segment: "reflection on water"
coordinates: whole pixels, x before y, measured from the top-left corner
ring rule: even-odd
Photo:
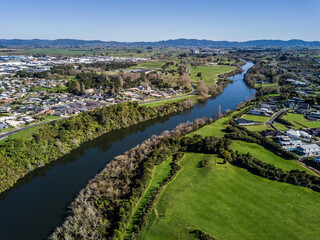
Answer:
[[[114,131],[106,134],[94,140],[85,143],[71,153],[48,165],[31,173],[19,181],[14,187],[0,195],[0,240],[14,239],[17,240],[31,240],[46,239],[56,226],[62,224],[63,220],[67,213],[67,208],[77,194],[87,183],[92,178],[109,162],[116,156],[124,152],[134,146],[140,143],[154,134],[159,134],[165,130],[171,130],[181,122],[192,121],[197,118],[204,117],[211,117],[215,115],[220,104],[223,112],[227,109],[235,109],[238,104],[246,99],[254,96],[255,90],[249,88],[244,84],[243,79],[245,72],[254,64],[248,63],[243,66],[244,72],[231,77],[233,83],[229,84],[221,95],[202,104],[198,104],[193,108],[177,114],[173,114],[162,118],[148,121],[129,128]]]

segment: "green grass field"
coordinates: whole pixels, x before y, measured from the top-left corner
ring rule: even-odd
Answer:
[[[41,126],[37,126],[26,129],[16,133],[2,140],[3,141],[5,141],[11,139],[15,139],[19,138],[30,139],[33,134],[44,125],[39,125]]]
[[[143,103],[143,101],[141,104],[142,106],[153,107],[159,106],[167,103],[171,103],[180,101],[185,100],[191,98],[195,98],[195,95],[189,95],[187,96],[183,96],[178,98],[170,99],[166,99],[159,101],[147,103]]]
[[[227,125],[227,123],[231,117],[231,116],[227,117],[224,117],[215,121],[215,122],[209,125],[207,125],[199,129],[198,130],[187,135],[191,137],[198,134],[204,137],[210,136],[221,137],[225,137],[223,136],[227,133],[222,130],[226,129]]]
[[[158,61],[160,62],[156,61],[158,62],[144,62],[138,65],[141,67],[152,68],[162,68],[162,67],[165,63],[166,62],[162,62]]]
[[[296,169],[308,172],[308,173],[313,174],[313,172],[308,169],[303,167],[297,162],[290,160],[286,160],[278,156],[270,151],[259,145],[255,143],[249,143],[242,141],[232,140],[233,144],[232,148],[234,151],[238,151],[242,153],[246,153],[250,152],[253,156],[264,162],[272,164],[284,170],[292,170]],[[233,112],[231,116],[227,117],[224,117],[209,125],[204,126],[196,131],[189,134],[186,136],[193,136],[197,134],[203,137],[212,136],[219,137],[223,137],[226,133],[224,131],[228,125],[226,124],[230,118],[239,112]],[[266,126],[264,125],[257,125],[251,127]]]
[[[228,72],[236,69],[237,68],[233,66],[221,65],[216,65],[214,66],[204,66],[192,67],[190,66],[191,79],[193,83],[197,84],[200,81],[200,77],[197,77],[197,75],[200,71],[203,75],[204,80],[207,85],[213,85],[218,78],[217,75],[219,74]]]
[[[273,130],[266,125],[262,124],[261,125],[257,125],[245,126],[248,130],[258,132],[265,130]]]
[[[165,177],[169,175],[171,169],[172,157],[171,157],[161,164],[156,166],[153,172],[153,176],[150,182],[148,187],[142,197],[141,197],[134,210],[131,218],[129,222],[125,236],[126,236],[126,239],[130,239],[130,234],[132,230],[134,223],[147,202],[148,202],[150,198],[151,198],[153,193],[159,186],[163,181]]]
[[[320,215],[320,210],[318,206],[320,201],[320,194],[310,189],[269,180],[253,175],[244,169],[225,164],[214,165],[213,155],[195,154],[185,154],[181,162],[182,169],[174,180],[167,186],[162,194],[156,207],[158,218],[154,213],[140,239],[148,240],[195,239],[190,233],[192,229],[199,228],[220,240],[244,240],[253,239],[257,240],[292,239],[310,240],[319,238],[320,231],[319,227]],[[199,161],[209,157],[212,159],[210,165],[204,168],[197,168]]]
[[[287,160],[282,158],[270,151],[266,149],[262,146],[258,144],[254,143],[248,143],[243,141],[237,140],[232,140],[233,144],[232,149],[241,153],[245,154],[249,152],[251,155],[260,160],[267,163],[274,165],[274,166],[288,171],[290,170],[294,170],[298,169],[299,170],[308,172],[310,174],[314,174],[313,172],[308,169],[301,166],[298,162],[291,160]]]
[[[281,124],[273,124],[273,125],[277,130],[284,131],[288,130],[288,129],[285,125]]]
[[[306,127],[311,128],[319,128],[320,126],[320,122],[316,121],[310,121],[303,116],[304,115],[292,113],[288,113],[285,117],[285,119],[286,119],[292,123],[295,127],[296,128],[305,128],[302,125],[306,126]],[[296,122],[300,123],[301,124],[297,124]]]
[[[267,122],[270,118],[271,117],[262,116],[247,114],[243,114],[245,115],[241,116],[241,118],[254,121],[257,122]]]
[[[276,88],[278,85],[278,83],[264,83],[263,86],[263,88],[267,87]],[[261,83],[256,83],[255,86],[255,88],[257,88],[261,86]]]

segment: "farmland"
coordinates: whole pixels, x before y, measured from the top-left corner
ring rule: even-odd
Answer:
[[[188,153],[181,161],[182,168],[175,180],[169,184],[162,194],[155,208],[158,214],[152,216],[141,239],[194,239],[190,233],[192,229],[199,228],[220,240],[235,239],[317,239],[320,232],[318,226],[320,211],[316,204],[320,201],[320,194],[306,188],[268,180],[249,173],[244,169],[227,164],[221,164],[222,160],[218,158],[218,163],[215,167],[213,155],[198,154]],[[197,167],[200,160],[211,158],[209,166],[202,168]],[[304,207],[300,206],[302,202]]]
[[[217,75],[231,71],[236,69],[237,68],[233,66],[221,65],[217,65],[213,66],[204,66],[190,67],[191,74],[191,78],[192,82],[196,84],[200,81],[200,77],[198,75],[199,72],[203,74],[203,78],[206,84],[209,85],[213,85],[218,78],[218,76]]]

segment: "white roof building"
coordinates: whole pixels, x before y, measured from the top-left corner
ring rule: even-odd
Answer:
[[[298,130],[290,129],[285,133],[289,136],[295,138],[305,138],[310,139],[312,136],[304,131]]]
[[[296,148],[297,153],[302,155],[305,156],[319,156],[320,154],[320,147],[316,144],[307,144],[300,146]]]

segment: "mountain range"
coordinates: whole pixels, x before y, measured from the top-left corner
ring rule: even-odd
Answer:
[[[290,40],[286,41],[282,40],[256,40],[240,42],[234,41],[216,41],[210,40],[188,39],[181,39],[167,40],[151,42],[122,42],[112,41],[90,40],[66,39],[47,40],[43,39],[0,39],[0,47],[20,47],[24,46],[29,47],[97,47],[120,46],[137,46],[144,47],[148,46],[161,47],[220,47],[233,48],[252,47],[256,48],[265,47],[320,47],[320,41],[307,41],[295,39]]]

